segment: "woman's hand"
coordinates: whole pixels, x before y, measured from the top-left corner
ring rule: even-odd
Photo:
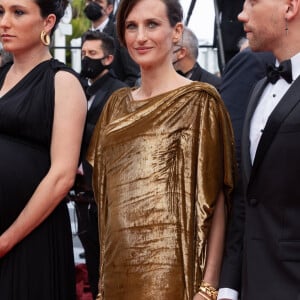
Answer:
[[[193,297],[193,300],[206,300],[210,298],[208,296],[206,297],[198,293],[194,295],[196,296]]]
[[[11,248],[9,241],[4,237],[6,236],[2,235],[0,237],[0,258],[4,256],[10,251],[12,247]]]

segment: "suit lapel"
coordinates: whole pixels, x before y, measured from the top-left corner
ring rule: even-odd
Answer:
[[[204,81],[202,77],[202,67],[201,69],[200,65],[196,64],[194,67],[194,69],[192,73],[192,75],[190,79],[194,81]]]
[[[102,89],[99,90],[96,94],[93,102],[89,110],[88,111],[87,117],[90,123],[92,123],[96,124],[100,114],[105,104],[108,97],[107,96],[107,89],[105,88],[104,90]]]
[[[299,76],[282,98],[269,117],[257,148],[252,170],[251,175],[250,181],[256,172],[272,142],[280,127],[289,114],[298,103],[300,101],[299,90],[300,80]]]
[[[90,111],[93,111],[97,106],[98,108],[99,104],[102,100],[106,94],[106,90],[108,90],[104,87],[100,89],[99,89],[95,95],[94,101],[93,102],[90,108]]]
[[[90,94],[94,93],[95,97],[91,106],[88,112],[88,117],[90,114],[90,116],[94,115],[94,113],[98,114],[99,109],[102,109],[102,106],[99,104],[105,100],[102,99],[106,99],[108,90],[109,90],[110,86],[110,78],[108,74],[105,74],[104,76],[99,79],[90,87],[89,87],[88,91]]]
[[[249,182],[251,171],[250,145],[249,135],[250,129],[250,124],[252,117],[252,116],[264,89],[267,83],[266,77],[257,83],[251,95],[247,109],[245,117],[242,136],[241,143],[241,149],[242,157],[241,157],[243,173],[245,177],[245,182]]]
[[[109,21],[103,30],[103,32],[104,32],[110,36],[114,37],[115,35],[115,26],[112,20],[110,18]]]

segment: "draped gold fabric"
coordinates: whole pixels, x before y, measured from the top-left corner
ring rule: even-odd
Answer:
[[[94,191],[99,210],[100,247],[101,247],[100,285],[101,300],[191,300],[201,279],[205,263],[207,238],[218,192],[223,188],[227,201],[233,186],[234,160],[232,131],[228,115],[216,90],[209,85],[196,82],[144,101],[133,101],[129,87],[113,93],[95,129],[87,158],[94,167]]]

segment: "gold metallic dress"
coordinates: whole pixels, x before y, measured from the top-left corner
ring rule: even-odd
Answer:
[[[205,265],[207,238],[216,201],[219,191],[223,189],[227,202],[233,186],[234,160],[232,131],[228,115],[216,90],[207,84],[195,82],[144,101],[133,101],[130,88],[124,88],[114,93],[109,100],[95,129],[87,158],[94,167],[94,191],[99,210],[99,227],[101,256],[99,292],[101,300],[192,300],[202,276]]]

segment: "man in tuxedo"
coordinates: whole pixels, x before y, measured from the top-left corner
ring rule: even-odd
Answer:
[[[300,191],[299,187],[300,153],[300,43],[299,35],[300,19],[300,0],[294,0],[260,0],[256,1],[246,0],[242,11],[239,15],[239,20],[244,23],[244,27],[252,51],[272,51],[277,60],[276,65],[281,65],[276,68],[269,68],[267,77],[258,82],[251,96],[245,118],[242,140],[242,156],[241,160],[243,193],[237,193],[233,199],[232,215],[229,226],[220,281],[219,299],[237,299],[237,291],[242,300],[267,300],[300,299]]]
[[[209,83],[214,86],[218,89],[221,83],[221,78],[209,72],[204,69],[197,63],[198,53],[199,53],[198,48],[199,46],[198,39],[194,33],[189,28],[185,27],[182,38],[179,43],[174,46],[173,56],[173,65],[177,72],[190,79],[194,81],[200,81]]]
[[[139,77],[140,71],[138,66],[130,57],[126,48],[120,45],[116,32],[113,13],[114,9],[114,0],[86,0],[86,5],[84,11],[85,15],[91,22],[91,29],[89,30],[95,31],[97,30],[105,33],[114,38],[115,42],[115,46],[116,50],[112,67],[118,79],[125,82],[128,86],[133,86]]]
[[[82,146],[82,157],[85,157],[94,128],[98,120],[102,110],[106,102],[112,93],[118,89],[126,86],[126,84],[116,78],[114,74],[110,69],[113,62],[115,49],[113,39],[109,36],[102,32],[96,31],[89,31],[83,35],[82,54],[82,67],[81,76],[87,78],[90,84],[86,91],[88,102],[88,110]],[[75,202],[76,211],[78,223],[78,235],[83,246],[92,294],[96,298],[98,292],[99,266],[99,247],[97,213],[97,209],[92,189],[92,168],[84,158],[80,165],[74,188],[74,195],[72,198]]]

